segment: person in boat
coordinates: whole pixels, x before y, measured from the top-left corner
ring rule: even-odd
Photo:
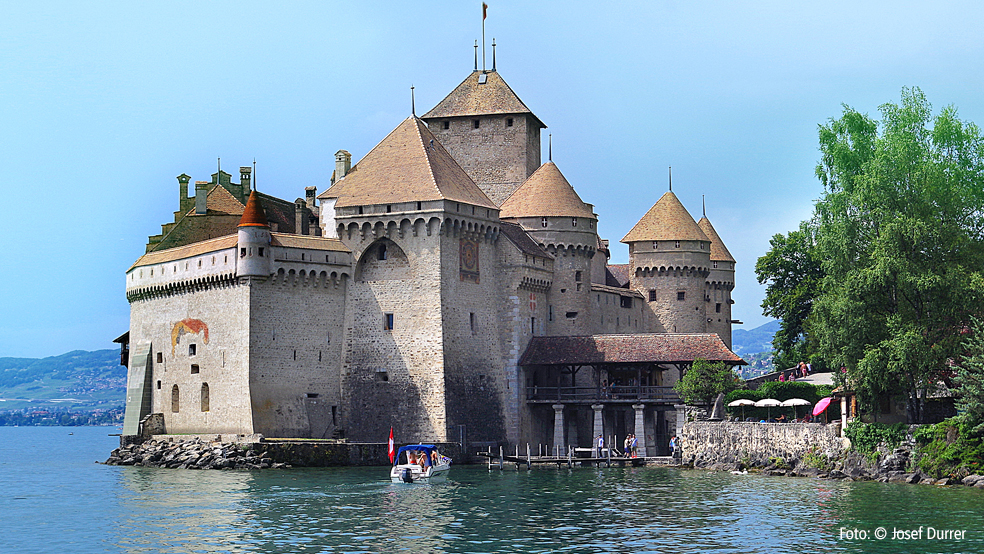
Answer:
[[[427,457],[426,453],[421,451],[418,457],[418,463],[422,470],[426,467]]]
[[[435,450],[431,452],[431,465],[436,466],[440,464],[440,462],[438,454],[436,450]]]

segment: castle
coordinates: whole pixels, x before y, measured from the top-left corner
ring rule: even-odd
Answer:
[[[270,437],[346,438],[358,442],[382,442],[393,427],[398,441],[465,442],[475,444],[590,446],[594,436],[637,434],[642,453],[663,454],[682,412],[672,386],[697,357],[734,365],[745,363],[730,350],[735,261],[706,216],[697,223],[671,191],[664,194],[622,240],[629,248],[629,264],[609,265],[609,242],[598,237],[597,217],[551,160],[541,164],[541,122],[495,71],[476,70],[426,115],[406,119],[353,166],[349,152],[339,150],[331,185],[319,195],[313,186],[293,203],[255,191],[251,167],[241,167],[239,183],[220,169],[188,196],[189,175],[179,175],[179,209],[125,275],[130,306],[128,382],[124,435],[137,433],[138,422],[149,413],[163,413],[167,433],[258,433]]]

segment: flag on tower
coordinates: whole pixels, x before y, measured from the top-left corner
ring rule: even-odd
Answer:
[[[487,15],[487,8],[488,8],[487,4],[483,2],[483,21],[486,19]]]
[[[389,434],[388,445],[388,453],[391,463],[395,462],[394,436],[392,426]]]

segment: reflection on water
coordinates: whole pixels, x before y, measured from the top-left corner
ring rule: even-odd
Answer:
[[[0,552],[128,553],[177,553],[492,552],[763,552],[984,552],[984,491],[977,489],[829,481],[651,468],[595,468],[488,471],[485,467],[453,467],[446,484],[390,484],[386,468],[342,468],[247,471],[200,471],[94,465],[92,461],[106,456],[116,442],[102,430],[25,429],[0,428]],[[920,526],[968,531],[964,541],[846,540],[842,530],[916,529]]]

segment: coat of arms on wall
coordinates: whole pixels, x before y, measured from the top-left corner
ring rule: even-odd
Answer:
[[[479,283],[479,242],[473,239],[461,238],[459,244],[459,257],[460,261],[459,268],[461,280],[475,283]]]

